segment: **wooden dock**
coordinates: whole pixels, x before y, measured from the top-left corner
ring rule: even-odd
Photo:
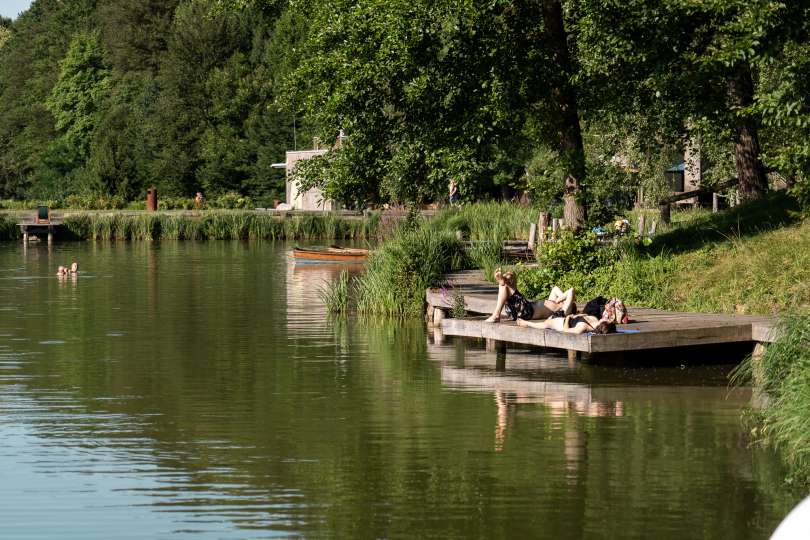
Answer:
[[[566,350],[579,353],[596,354],[740,343],[771,343],[775,337],[773,317],[740,315],[669,312],[660,310],[628,307],[632,322],[618,326],[618,333],[607,335],[575,334],[516,326],[511,320],[502,318],[500,323],[484,323],[485,316],[495,309],[498,287],[481,279],[479,273],[466,272],[446,276],[455,287],[450,290],[430,289],[425,293],[429,311],[428,316],[445,335],[488,339],[495,343],[508,343]],[[455,319],[446,316],[459,297],[463,297],[466,311],[480,315]],[[580,308],[584,303],[584,299],[579,299]]]
[[[16,224],[21,229],[23,240],[23,244],[27,245],[29,241],[30,235],[47,234],[47,241],[49,245],[53,243],[55,231],[63,226],[62,219],[53,218],[46,222],[38,222],[34,219],[21,221]]]

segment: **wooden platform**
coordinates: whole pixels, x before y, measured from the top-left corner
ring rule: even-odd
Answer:
[[[17,224],[22,234],[24,246],[29,240],[29,235],[43,234],[47,235],[47,241],[50,245],[53,241],[55,231],[63,227],[63,220],[60,218],[53,218],[46,222],[39,222],[34,219],[20,221]]]
[[[758,316],[668,312],[659,310],[629,307],[631,323],[618,326],[618,333],[608,335],[572,334],[549,330],[517,327],[512,321],[502,318],[502,323],[484,323],[485,315],[493,311],[496,305],[497,287],[480,279],[480,272],[455,274],[447,277],[463,295],[466,311],[483,315],[459,319],[445,318],[437,324],[446,335],[490,339],[495,341],[589,353],[606,353],[746,342],[771,342],[775,338],[774,319],[770,317]],[[433,289],[426,292],[426,300],[430,306],[446,310],[453,309],[454,292]]]

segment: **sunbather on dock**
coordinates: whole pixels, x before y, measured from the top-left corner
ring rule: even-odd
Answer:
[[[522,319],[527,320],[548,318],[554,315],[563,317],[576,311],[575,292],[573,288],[563,291],[558,287],[554,286],[547,300],[530,301],[521,293],[517,290],[515,273],[510,271],[505,273],[498,267],[494,276],[499,285],[497,304],[492,314],[485,322],[490,323],[499,322],[502,310],[506,307],[507,313],[513,320]]]
[[[552,317],[540,322],[533,322],[522,319],[517,319],[516,324],[522,327],[528,327],[542,329],[550,329],[562,332],[578,334],[589,332],[597,334],[607,334],[616,332],[616,326],[615,322],[597,318],[593,316],[584,314],[576,314],[563,317]]]

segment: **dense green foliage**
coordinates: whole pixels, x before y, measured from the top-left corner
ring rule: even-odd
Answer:
[[[15,22],[0,26],[0,197],[60,199],[73,195],[142,200],[146,187],[157,186],[161,195],[189,197],[201,189],[209,199],[228,192],[251,197],[262,206],[270,206],[274,198],[284,199],[283,172],[270,166],[283,158],[285,150],[293,147],[293,112],[280,110],[274,104],[277,82],[290,69],[289,50],[297,36],[297,28],[276,9],[256,8],[237,13],[211,14],[215,0],[37,0]]]
[[[463,200],[528,193],[537,205],[571,218],[571,205],[586,205],[591,224],[600,224],[640,199],[653,202],[669,190],[661,172],[679,158],[687,143],[701,150],[706,185],[738,175],[743,197],[757,197],[766,187],[765,170],[787,182],[805,208],[810,208],[807,64],[808,2],[718,0],[714,2],[641,0],[526,1],[372,0],[37,0],[16,21],[0,20],[0,197],[58,199],[73,195],[139,200],[151,184],[170,197],[190,197],[199,189],[210,197],[234,191],[263,207],[282,197],[282,172],[272,167],[289,147],[308,146],[312,134],[333,151],[300,165],[298,178],[355,207],[371,202],[429,202],[444,198],[450,178],[458,180]]]

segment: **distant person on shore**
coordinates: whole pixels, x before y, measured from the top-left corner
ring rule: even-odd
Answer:
[[[194,201],[195,208],[199,210],[200,209],[202,208],[204,201],[203,195],[199,190],[196,194]]]
[[[590,332],[597,334],[607,334],[616,332],[616,326],[615,322],[597,318],[593,316],[585,314],[571,314],[564,317],[552,317],[540,322],[533,322],[518,318],[516,322],[517,326],[544,329],[549,329],[561,332],[579,334]]]
[[[459,203],[460,197],[458,184],[456,183],[455,179],[451,179],[449,185],[449,201],[450,205],[455,205]]]
[[[497,304],[491,316],[484,321],[488,323],[499,323],[503,308],[506,307],[507,313],[513,320],[522,319],[527,320],[547,318],[552,316],[563,317],[576,311],[575,292],[573,288],[563,291],[559,287],[554,286],[547,300],[530,301],[521,293],[517,290],[515,273],[511,272],[502,273],[501,268],[497,268],[494,276],[499,285]]]

